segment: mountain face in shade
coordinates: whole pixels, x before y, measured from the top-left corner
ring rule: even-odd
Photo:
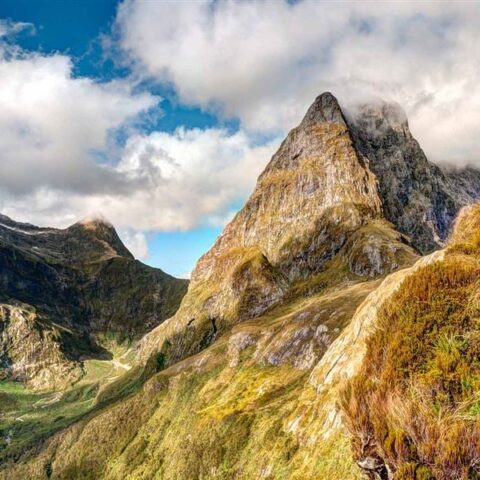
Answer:
[[[81,359],[110,355],[102,346],[102,337],[113,336],[119,341],[137,339],[175,312],[186,289],[186,281],[175,279],[159,270],[147,266],[136,260],[123,244],[112,226],[107,222],[100,220],[85,220],[65,229],[39,228],[28,224],[18,223],[5,216],[0,216],[0,292],[2,331],[0,338],[1,364],[5,375],[28,381],[40,389],[77,378],[81,373]]]
[[[480,172],[471,168],[456,171],[452,169],[442,168],[428,161],[421,147],[411,134],[405,114],[399,105],[395,104],[380,103],[375,105],[364,105],[355,110],[349,119],[350,130],[358,151],[368,159],[369,167],[378,180],[378,189],[385,217],[396,225],[397,229],[410,237],[414,246],[422,253],[427,253],[445,244],[453,220],[461,208],[480,198]]]
[[[0,444],[0,465],[7,455],[14,459],[0,467],[0,479],[88,478],[103,479],[143,478],[220,480],[280,479],[303,480],[417,479],[477,478],[480,473],[476,459],[478,432],[472,416],[477,410],[478,361],[479,275],[479,207],[464,209],[449,247],[421,256],[445,244],[459,210],[480,197],[480,173],[475,170],[448,171],[429,162],[410,132],[404,112],[395,104],[366,105],[346,114],[332,94],[324,93],[316,99],[299,125],[290,132],[258,180],[253,193],[210,250],[196,264],[188,290],[175,314],[148,332],[129,353],[136,360],[129,372],[109,379],[96,395],[88,415],[62,419],[64,428],[45,439],[45,432],[32,422],[18,425],[14,406],[4,428],[18,433]],[[26,230],[14,242],[23,268],[8,288],[25,302],[41,299],[34,308],[7,302],[0,314],[26,325],[36,321],[37,311],[53,319],[54,312],[39,307],[56,304],[62,312],[64,298],[75,298],[80,307],[89,301],[88,332],[122,331],[133,317],[110,315],[118,303],[123,311],[133,300],[123,303],[129,288],[111,283],[138,285],[129,269],[142,268],[124,252],[108,225],[84,224],[46,234],[33,245],[26,232],[34,227],[5,222],[9,231]],[[21,282],[34,276],[36,260],[46,269],[41,274],[50,281],[31,296]],[[39,348],[37,358],[54,358],[60,366],[62,350],[45,351]],[[79,276],[82,295],[67,281],[65,270]],[[75,322],[62,320],[69,333]],[[469,448],[462,450],[460,439],[467,439]],[[455,451],[454,462],[449,462],[448,451]],[[7,393],[0,400],[15,401]],[[153,282],[146,279],[142,292]],[[48,300],[56,293],[58,302]],[[461,333],[468,326],[468,338]]]

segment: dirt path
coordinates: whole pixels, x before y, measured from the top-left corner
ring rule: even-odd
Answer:
[[[123,363],[117,360],[112,360],[111,363],[117,368],[127,371],[131,369],[131,365]]]

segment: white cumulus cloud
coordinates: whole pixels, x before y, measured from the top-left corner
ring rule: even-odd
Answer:
[[[109,166],[99,164],[93,153],[108,148],[109,132],[120,127],[157,103],[158,99],[149,94],[132,94],[132,88],[127,82],[117,81],[98,83],[89,78],[73,78],[70,58],[59,54],[47,56],[36,54],[10,56],[6,53],[0,61],[0,175],[2,188],[14,192],[27,192],[43,186],[80,192],[97,190],[101,187],[113,190],[123,188],[123,180]]]
[[[243,199],[253,187],[253,183],[272,153],[277,141],[258,146],[244,131],[231,132],[221,128],[199,129],[178,128],[174,133],[156,132],[145,134],[134,124],[150,109],[157,106],[161,99],[149,93],[135,93],[135,84],[127,79],[100,83],[93,78],[74,76],[72,61],[68,56],[60,54],[27,53],[11,42],[2,42],[1,37],[13,35],[25,26],[3,22],[0,28],[0,211],[15,219],[41,225],[64,227],[86,216],[103,216],[117,226],[124,241],[139,258],[146,258],[148,253],[145,231],[189,229],[203,223],[214,223],[227,216],[232,203]],[[120,128],[126,135],[125,142],[120,144],[114,137]]]
[[[478,53],[480,45],[480,5],[475,2],[325,2],[306,0],[293,3],[283,1],[152,2],[126,0],[119,9],[116,25],[120,45],[140,75],[171,84],[183,102],[214,110],[227,117],[239,117],[244,128],[256,130],[287,130],[294,126],[317,94],[329,89],[347,106],[376,97],[397,101],[406,109],[413,131],[432,160],[462,164],[480,161],[480,148],[476,138],[480,115],[480,57]]]
[[[204,130],[179,128],[174,133],[156,132],[147,135],[137,134],[130,137],[125,146],[121,159],[113,170],[129,188],[113,193],[100,187],[98,191],[82,192],[68,192],[49,188],[39,189],[29,194],[13,196],[3,195],[2,212],[14,218],[42,224],[65,226],[80,218],[90,215],[105,217],[120,229],[153,230],[187,230],[204,222],[217,224],[220,217],[225,218],[230,215],[229,208],[233,202],[241,200],[250,192],[256,179],[277,145],[277,140],[257,147],[244,132],[230,133],[226,130],[214,128]]]

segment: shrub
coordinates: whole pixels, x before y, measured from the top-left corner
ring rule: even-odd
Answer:
[[[457,235],[464,243],[457,243],[448,250],[444,261],[420,269],[405,279],[398,291],[384,306],[379,314],[377,331],[367,341],[367,359],[356,377],[351,380],[344,391],[340,402],[345,414],[347,425],[353,436],[354,451],[358,459],[373,456],[382,459],[394,473],[395,480],[417,479],[426,480],[477,479],[480,471],[480,421],[478,403],[480,388],[480,294],[480,252],[477,231],[465,236]]]

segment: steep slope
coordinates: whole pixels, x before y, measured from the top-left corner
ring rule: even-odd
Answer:
[[[242,322],[199,353],[153,375],[142,385],[137,385],[135,393],[109,406],[109,401],[116,396],[127,379],[123,379],[100,391],[97,397],[98,407],[92,414],[53,436],[38,450],[28,453],[13,465],[0,472],[0,478],[19,479],[68,478],[115,479],[160,478],[169,480],[192,479],[249,479],[253,478],[306,480],[315,478],[350,479],[360,478],[360,472],[353,462],[347,439],[341,434],[327,443],[315,436],[318,417],[306,418],[302,437],[297,433],[299,412],[318,402],[313,386],[309,382],[309,372],[350,319],[358,306],[379,284],[379,280],[370,280],[322,292],[287,303],[256,319]]]
[[[418,270],[406,280],[398,291],[381,309],[375,330],[366,343],[366,359],[358,373],[350,382],[342,401],[348,427],[353,434],[355,453],[359,463],[372,479],[475,479],[480,473],[478,459],[480,428],[478,396],[480,387],[480,373],[478,361],[480,350],[478,327],[480,316],[480,205],[475,205],[460,216],[448,248],[441,261]]]
[[[349,119],[349,126],[357,148],[369,160],[369,166],[378,179],[378,188],[386,218],[396,225],[397,229],[410,237],[415,248],[423,253],[427,253],[445,244],[452,221],[463,206],[470,204],[480,198],[480,172],[471,168],[462,170],[444,169],[428,161],[420,146],[410,132],[406,115],[399,105],[395,104],[380,103],[364,105],[354,110]]]
[[[378,279],[317,294],[273,311],[268,315],[237,325],[231,333],[200,353],[156,374],[145,383],[139,393],[98,412],[94,417],[80,421],[73,427],[51,438],[40,453],[35,452],[4,473],[6,478],[46,478],[45,470],[51,471],[51,478],[106,478],[219,479],[249,479],[254,478],[303,480],[323,478],[340,479],[361,479],[360,471],[353,461],[348,438],[340,423],[336,403],[344,379],[354,374],[362,364],[365,340],[375,324],[377,312],[410,274],[429,262],[423,259],[419,266],[394,273],[379,286]],[[309,329],[314,330],[317,341],[314,349],[309,351]],[[313,352],[322,358],[316,368]],[[431,261],[441,260],[441,255],[435,254]],[[345,332],[336,340],[339,331]]]
[[[412,260],[415,255],[406,238],[399,234],[383,217],[376,179],[364,158],[355,149],[345,118],[336,99],[328,92],[317,98],[298,127],[291,131],[260,177],[250,198],[209,251],[200,259],[192,274],[189,291],[175,317],[147,336],[142,343],[141,357],[146,359],[158,348],[168,348],[167,365],[205,348],[217,336],[235,323],[262,314],[288,297],[298,295],[298,288],[321,289],[333,282],[340,282],[350,278],[373,277],[387,273]]]
[[[0,216],[0,301],[3,305],[1,312],[0,356],[3,375],[25,381],[36,388],[53,388],[69,383],[82,375],[81,360],[85,358],[108,357],[107,340],[113,338],[118,342],[138,338],[175,312],[186,289],[186,282],[172,278],[157,269],[151,268],[136,261],[122,243],[112,226],[102,220],[88,220],[80,222],[64,230],[39,228],[26,224],[17,223],[5,216]]]
[[[123,376],[99,389],[90,413],[32,450],[14,440],[25,432],[19,424],[12,426],[9,446],[4,442],[0,478],[17,479],[203,479],[341,480],[363,478],[356,461],[372,475],[382,475],[389,461],[380,455],[359,455],[356,442],[352,450],[337,402],[345,384],[364,369],[369,338],[382,318],[384,306],[419,272],[443,261],[442,251],[420,260],[401,229],[413,235],[412,241],[419,247],[440,237],[440,224],[432,222],[422,231],[404,228],[407,209],[416,218],[423,218],[422,203],[401,203],[396,215],[386,216],[391,203],[382,182],[390,181],[387,174],[376,174],[371,164],[381,160],[393,164],[399,153],[394,149],[385,154],[362,147],[358,131],[344,115],[335,98],[327,93],[318,97],[299,126],[292,130],[259,179],[253,194],[210,251],[200,259],[179,311],[140,341],[138,364]],[[476,196],[476,178],[463,177],[465,201]],[[404,162],[405,178],[415,177],[416,161]],[[414,332],[408,332],[404,341],[419,345]],[[401,151],[410,139],[400,135]],[[411,195],[422,186],[416,183]]]

